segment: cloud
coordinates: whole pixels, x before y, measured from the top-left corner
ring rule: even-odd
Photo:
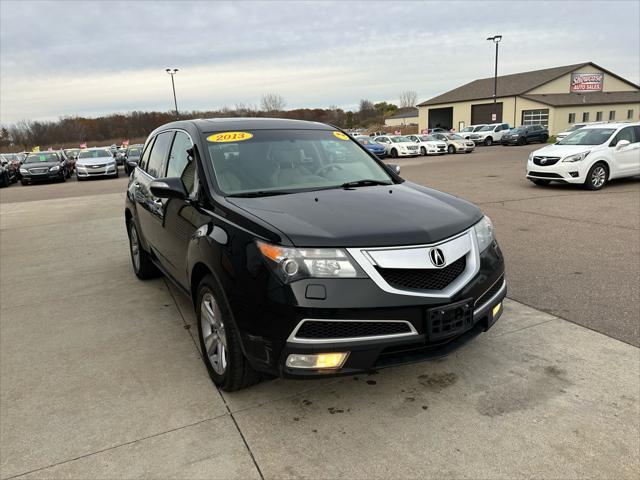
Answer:
[[[583,2],[494,2],[407,2],[381,3],[339,2],[75,2],[2,2],[0,32],[0,122],[12,122],[22,118],[45,119],[71,114],[94,115],[118,111],[172,108],[171,85],[163,69],[170,66],[181,69],[175,79],[180,109],[209,109],[239,103],[258,103],[261,94],[271,90],[284,96],[289,107],[355,106],[360,99],[395,100],[403,89],[417,90],[421,101],[467,82],[493,74],[493,45],[484,39],[497,32],[505,36],[500,46],[499,73],[512,73],[591,60],[637,83],[640,79],[640,34],[637,21],[640,11],[638,2],[592,2],[586,9]]]

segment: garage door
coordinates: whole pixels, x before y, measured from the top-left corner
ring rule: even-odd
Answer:
[[[522,115],[522,125],[536,125],[541,124],[548,128],[549,109],[538,109],[534,110],[523,110]]]
[[[502,123],[502,118],[503,104],[500,102],[495,105],[492,103],[471,105],[471,125],[479,124]],[[496,119],[492,120],[492,113],[497,113]]]

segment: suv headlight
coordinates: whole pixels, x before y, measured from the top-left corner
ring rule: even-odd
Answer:
[[[54,166],[52,167],[51,167],[49,171],[52,172],[56,172],[60,170],[60,166]]]
[[[479,251],[482,252],[491,245],[495,238],[494,228],[493,224],[491,220],[488,216],[484,216],[474,227],[476,238],[478,243]]]
[[[576,162],[584,160],[586,157],[590,152],[591,151],[586,151],[580,153],[569,156],[563,159],[563,162]]]
[[[318,249],[314,248],[299,248],[283,247],[257,241],[258,248],[273,271],[284,283],[288,283],[305,278],[365,278],[366,274],[354,263],[343,249],[325,248]]]
[[[20,168],[19,170],[21,174],[29,174],[28,170],[23,168]]]

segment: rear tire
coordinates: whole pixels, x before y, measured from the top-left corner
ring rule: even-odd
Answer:
[[[549,137],[547,136],[543,136],[541,140],[541,143],[547,143]]]
[[[535,185],[540,186],[547,186],[552,182],[549,180],[533,179],[531,180]]]
[[[253,369],[243,353],[239,334],[231,313],[221,289],[212,275],[206,275],[201,281],[197,289],[196,313],[199,342],[204,362],[210,377],[216,386],[225,391],[234,391],[242,389],[259,382],[261,378],[260,374]]]
[[[587,175],[584,185],[588,190],[600,190],[607,184],[609,172],[607,167],[603,162],[598,162],[591,167]]]
[[[137,228],[133,219],[128,222],[128,231],[131,259],[134,272],[139,279],[144,280],[158,277],[161,273],[151,260],[150,255],[146,252],[142,246]]]
[[[517,144],[521,146],[526,145],[527,142],[526,139],[521,137],[520,139],[519,137]]]
[[[492,137],[487,137],[486,139],[485,137],[484,144],[486,146],[491,146],[493,144],[493,140]]]
[[[2,179],[0,179],[0,187],[8,187],[10,183],[9,178],[7,172],[4,172],[3,176],[2,174]]]

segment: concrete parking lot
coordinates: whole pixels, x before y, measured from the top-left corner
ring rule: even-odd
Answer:
[[[161,279],[141,283],[132,274],[122,216],[126,179],[18,187],[0,190],[0,478],[514,478],[636,478],[640,467],[640,352],[637,347],[640,312],[640,183],[636,180],[615,183],[597,194],[567,186],[535,187],[523,179],[524,159],[535,146],[479,148],[474,154],[401,160],[403,177],[473,200],[494,219],[507,260],[510,291],[504,315],[495,327],[444,360],[383,370],[369,374],[317,381],[272,380],[233,394],[218,392],[208,378],[196,345],[194,320],[190,302]]]

